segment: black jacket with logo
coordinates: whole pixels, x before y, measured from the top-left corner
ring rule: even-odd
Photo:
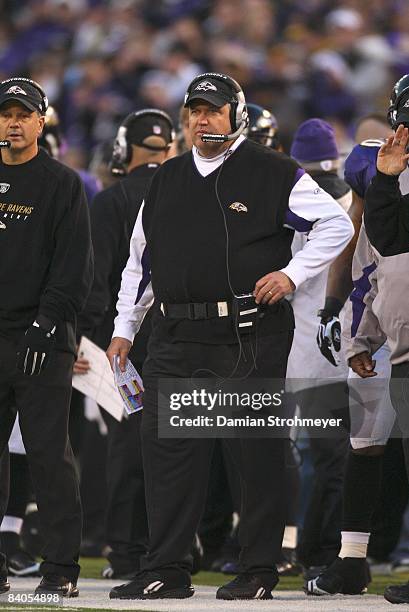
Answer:
[[[44,150],[40,149],[34,158],[23,164],[9,165],[0,162],[0,336],[17,340],[39,315],[57,325],[56,335],[58,348],[75,352],[75,329],[77,315],[84,306],[92,283],[93,263],[88,208],[81,180],[76,172],[49,156]]]

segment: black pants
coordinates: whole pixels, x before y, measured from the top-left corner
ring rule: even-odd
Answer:
[[[223,547],[231,534],[233,525],[233,512],[239,513],[241,496],[240,483],[238,472],[221,440],[216,438],[210,467],[208,491],[202,518],[198,532],[204,553],[202,565],[205,569],[210,569],[213,562],[218,558],[223,557]]]
[[[390,384],[390,392],[392,404],[397,416],[399,428],[402,433],[403,438],[409,438],[409,360],[400,364],[392,365],[392,368]]]
[[[9,493],[9,455],[8,446],[6,446],[1,454],[0,451],[0,521],[2,521],[6,511]],[[7,574],[6,559],[4,555],[0,552],[0,577],[5,577]]]
[[[400,364],[392,365],[390,385],[390,394],[393,407],[397,415],[398,426],[402,436],[402,442],[405,458],[406,471],[409,479],[409,360]]]
[[[49,365],[43,373],[35,377],[25,376],[16,369],[16,349],[13,343],[0,338],[0,456],[8,442],[15,418],[15,407],[18,411],[21,431],[27,454],[39,511],[41,526],[45,539],[45,544],[42,553],[44,560],[41,566],[41,574],[54,573],[76,580],[79,573],[78,559],[81,534],[81,509],[78,484],[73,461],[73,456],[68,437],[68,423],[72,378],[73,354],[56,351],[53,355]],[[0,499],[1,519],[3,518],[5,502]]]
[[[207,486],[214,443],[213,439],[167,439],[158,437],[157,398],[158,378],[174,377],[185,378],[200,368],[210,368],[222,376],[229,376],[238,358],[238,345],[212,345],[182,342],[169,343],[162,340],[154,330],[148,348],[148,357],[144,364],[143,377],[145,387],[142,429],[142,446],[145,476],[145,485],[150,539],[147,556],[143,560],[142,569],[155,569],[172,566],[191,569],[190,548],[200,520],[207,494]],[[274,564],[280,557],[285,518],[285,440],[276,438],[224,439],[240,473],[242,492],[242,505],[239,537],[241,548],[240,564],[242,571],[275,571]],[[257,358],[257,370],[249,374],[253,378],[284,378],[293,334],[287,331],[258,339]],[[243,357],[235,375],[239,379],[249,371],[252,361],[250,346],[247,341],[244,345],[245,361]]]
[[[116,572],[121,573],[126,573],[140,570],[140,558],[146,553],[148,541],[148,528],[146,511],[143,467],[140,436],[142,413],[139,412],[119,422],[102,410],[103,417],[108,429],[108,454],[107,484],[108,496],[106,506],[106,542],[112,549],[107,558]]]
[[[84,419],[82,426],[81,447],[78,457],[80,466],[80,491],[83,514],[83,534],[81,546],[81,553],[85,556],[100,556],[106,543],[105,536],[105,521],[107,497],[107,436],[100,433],[98,421]]]
[[[337,557],[341,543],[341,537],[343,485],[345,469],[349,448],[349,432],[346,428],[339,437],[318,438],[311,436],[309,441],[314,471],[311,494],[304,519],[304,523],[297,549],[298,558],[303,565],[308,566],[329,564]],[[343,418],[343,422],[347,424],[349,419],[348,390],[345,381],[327,385],[319,386],[304,390],[297,395],[297,402],[300,406],[302,417],[307,418],[322,415],[337,418]]]

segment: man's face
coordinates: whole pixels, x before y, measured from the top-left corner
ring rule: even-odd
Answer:
[[[44,117],[40,116],[37,112],[31,111],[17,101],[10,101],[3,104],[0,108],[0,140],[9,140],[11,143],[11,151],[17,152],[23,152],[37,147],[37,139],[41,134],[44,124]]]
[[[201,140],[201,136],[206,133],[215,134],[227,134],[231,133],[231,128],[229,115],[230,111],[230,105],[226,104],[221,107],[217,107],[203,100],[197,99],[189,107],[189,131],[193,143],[200,151],[204,153],[215,150],[220,149],[220,143],[205,143]]]

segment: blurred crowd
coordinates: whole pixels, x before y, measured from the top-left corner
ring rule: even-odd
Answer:
[[[196,73],[208,70],[227,73],[238,80],[246,93],[247,100],[273,110],[282,128],[282,140],[286,149],[297,124],[306,118],[317,116],[330,120],[337,130],[340,144],[347,139],[357,116],[388,106],[385,97],[400,74],[409,72],[409,4],[403,0],[64,0],[3,0],[0,28],[0,79],[16,74],[29,76],[40,83],[59,113],[67,140],[67,161],[77,167],[87,166],[94,147],[114,136],[118,122],[129,112],[137,108],[158,107],[168,111],[175,120],[187,86]]]

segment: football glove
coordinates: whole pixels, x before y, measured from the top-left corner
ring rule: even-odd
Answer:
[[[318,315],[321,319],[318,330],[317,337],[317,343],[320,351],[325,358],[334,366],[338,366],[340,362],[338,355],[341,347],[341,326],[338,316],[343,304],[335,298],[326,297],[325,308],[318,311]]]
[[[56,340],[55,335],[56,325],[49,330],[43,328],[35,321],[26,331],[18,346],[17,355],[17,367],[20,371],[29,376],[38,375],[46,368],[50,358],[50,355],[54,348]]]

